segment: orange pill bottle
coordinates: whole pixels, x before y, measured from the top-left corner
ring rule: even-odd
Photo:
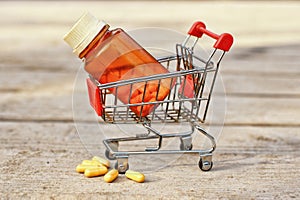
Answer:
[[[64,39],[73,49],[73,51],[80,59],[84,59],[85,63],[85,71],[102,84],[110,83],[134,78],[143,77],[159,74],[168,73],[168,70],[164,67],[149,53],[128,35],[126,32],[119,28],[109,30],[109,25],[102,21],[100,21],[89,13],[85,13],[76,23],[65,36]],[[156,107],[152,104],[143,105],[138,103],[161,101],[169,94],[171,85],[171,79],[163,79],[159,81],[155,80],[146,82],[133,83],[135,84],[121,86],[117,88],[113,87],[109,89],[120,100],[125,104],[140,104],[129,108],[138,116],[146,116]]]

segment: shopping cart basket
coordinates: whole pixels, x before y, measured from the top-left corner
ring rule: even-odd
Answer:
[[[160,74],[124,80],[102,84],[91,76],[87,80],[90,103],[100,117],[102,121],[106,123],[123,124],[140,124],[146,129],[147,133],[134,136],[123,137],[104,139],[103,142],[106,148],[105,154],[108,159],[116,160],[116,168],[120,173],[124,173],[129,168],[128,159],[131,155],[166,154],[195,153],[200,154],[199,168],[204,171],[208,171],[213,167],[212,154],[216,147],[215,138],[199,125],[205,122],[216,78],[222,58],[232,45],[233,41],[233,37],[227,33],[219,35],[207,30],[205,24],[201,22],[196,22],[190,29],[186,38],[182,44],[176,44],[176,52],[172,55],[157,59],[169,72],[164,74]],[[146,85],[150,82],[157,81],[158,87],[162,79],[169,79],[171,89],[167,97],[162,101],[157,100],[149,102],[143,100],[146,92]],[[145,85],[143,98],[139,103],[126,103],[122,102],[117,99],[118,89],[124,86],[130,87],[129,99],[132,92],[132,88],[136,83]],[[194,48],[198,41],[203,35],[204,34],[216,40],[211,53],[207,58],[203,58],[199,55],[195,55]],[[190,125],[190,130],[178,133],[163,133],[151,126],[152,123],[178,123],[184,121]],[[129,151],[119,150],[120,143],[131,141],[141,141],[150,140],[157,140],[157,145],[154,147],[147,147],[141,151]],[[192,133],[198,132],[210,140],[210,148],[206,149],[193,149],[192,140]],[[163,140],[167,138],[179,138],[180,146],[176,149],[162,149]],[[148,116],[138,115],[130,109],[133,107],[139,107],[142,113],[144,107],[151,105],[155,108]]]

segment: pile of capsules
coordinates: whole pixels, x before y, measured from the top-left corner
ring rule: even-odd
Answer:
[[[112,182],[118,178],[119,173],[117,169],[111,169],[110,171],[108,170],[110,166],[110,162],[107,160],[97,156],[95,156],[90,160],[83,160],[81,164],[77,165],[76,170],[79,173],[84,173],[84,176],[89,178],[94,177],[103,176],[104,174],[104,181],[108,183]],[[139,183],[143,183],[145,180],[145,175],[141,173],[136,171],[130,170],[125,171],[125,176],[129,179]]]

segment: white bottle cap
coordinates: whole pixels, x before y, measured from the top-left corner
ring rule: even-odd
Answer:
[[[74,53],[78,56],[92,41],[98,34],[102,29],[106,28],[106,30],[107,30],[109,26],[104,22],[99,20],[88,12],[85,12],[79,19],[71,29],[64,37],[65,42],[69,44],[72,48]]]

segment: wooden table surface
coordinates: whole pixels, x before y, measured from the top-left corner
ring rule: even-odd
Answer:
[[[300,199],[300,169],[300,56],[300,28],[299,24],[300,12],[300,2],[255,2],[223,1],[201,2],[191,1],[141,2],[137,1],[103,2],[59,1],[29,2],[0,1],[0,96],[0,143],[0,199],[175,199]],[[72,95],[81,91],[73,90],[77,72],[81,62],[72,54],[71,50],[62,40],[63,36],[82,13],[87,10],[116,27],[121,27],[127,30],[143,27],[155,27],[168,28],[184,33],[195,20],[203,20],[211,30],[218,32],[231,32],[235,38],[234,46],[222,63],[221,75],[226,93],[226,113],[223,127],[217,127],[222,132],[218,134],[217,149],[213,156],[214,166],[210,172],[203,172],[197,167],[198,155],[185,155],[159,170],[146,173],[146,182],[142,184],[134,183],[121,176],[113,184],[107,184],[100,178],[87,179],[75,172],[76,164],[92,156],[88,148],[95,148],[83,142],[92,140],[95,135],[82,133],[78,135],[73,118]],[[82,121],[80,127],[89,127],[90,123]]]

